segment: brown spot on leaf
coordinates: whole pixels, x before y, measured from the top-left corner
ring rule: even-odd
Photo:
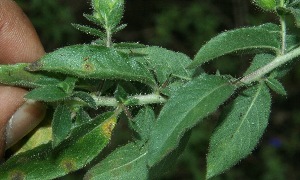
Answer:
[[[42,63],[39,61],[35,61],[37,62],[34,62],[30,64],[26,67],[25,66],[25,70],[30,71],[35,71],[39,70],[42,66]]]
[[[103,134],[106,138],[110,138],[112,133],[113,128],[114,129],[116,122],[116,117],[114,116],[112,117],[104,122],[103,121],[102,127],[101,129]]]
[[[14,171],[10,173],[9,178],[9,179],[14,180],[24,180],[25,178],[25,173],[21,171]]]
[[[69,172],[77,170],[76,169],[76,162],[74,160],[68,159],[66,159],[62,161],[60,165],[62,166],[65,171],[65,172]]]
[[[93,64],[89,62],[85,62],[83,65],[83,67],[85,71],[89,71],[90,72],[95,70],[95,68]]]

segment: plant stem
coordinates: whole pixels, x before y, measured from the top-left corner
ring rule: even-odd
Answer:
[[[112,39],[111,41],[112,38],[111,31],[108,27],[106,30],[106,37],[107,35],[106,40],[106,45],[107,47],[111,47],[111,43]]]
[[[287,54],[285,54],[286,52],[286,37],[287,31],[285,15],[279,15],[281,27],[281,51],[280,55],[276,57],[273,61],[257,70],[254,72],[244,77],[240,80],[241,83],[245,83],[246,84],[250,83],[259,79],[276,68],[291,60],[296,57],[300,55],[300,47],[297,48]],[[284,0],[280,0],[280,6],[282,7],[286,6],[284,4]]]
[[[281,55],[284,55],[285,54],[286,46],[286,25],[285,16],[283,15],[281,16],[280,16],[281,32],[281,36],[282,40],[281,38],[282,43],[281,50]]]
[[[167,100],[163,97],[159,95],[155,94],[149,94],[147,95],[138,95],[129,97],[129,99],[136,99],[137,101],[137,103],[133,105],[143,105],[150,104],[161,103],[165,103]],[[97,96],[94,95],[93,97],[98,107],[99,106],[108,106],[117,107],[119,104],[117,100],[113,97]]]
[[[112,37],[111,28],[108,24],[108,19],[105,13],[104,17],[105,25],[104,27],[106,32],[106,47],[111,47]]]
[[[299,47],[295,49],[286,54],[276,57],[273,61],[259,69],[252,73],[244,77],[240,80],[241,83],[245,83],[246,84],[250,83],[259,79],[273,70],[278,67],[282,65],[299,56],[300,56],[300,47]]]

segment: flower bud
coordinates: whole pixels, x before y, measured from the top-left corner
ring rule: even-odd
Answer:
[[[123,15],[124,7],[124,0],[92,0],[92,4],[94,11],[93,16],[99,20],[101,24],[105,24],[105,25],[110,27],[113,28],[120,23],[121,19]]]

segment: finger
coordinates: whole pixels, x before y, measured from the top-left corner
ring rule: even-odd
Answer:
[[[14,1],[8,0],[1,0],[0,3],[0,63],[5,63],[11,64],[19,62],[31,62],[36,60],[44,54],[44,50],[39,39],[35,30],[27,17],[17,5]]]
[[[21,10],[16,4],[16,3],[10,0],[0,0],[0,63],[9,64],[20,62],[31,62],[36,60],[44,54],[44,50],[38,37],[31,23]],[[23,97],[26,92],[25,90],[19,88],[0,86],[0,108],[1,112],[0,119],[0,158],[5,149],[6,139],[6,133],[15,132],[18,130],[19,134],[15,136],[10,135],[9,143],[15,142],[16,138],[19,138],[25,134],[30,129],[32,124],[36,124],[37,119],[40,120],[40,116],[39,112],[44,111],[38,108],[33,109],[37,105],[33,104],[24,104],[24,100]],[[13,126],[15,120],[17,122],[16,118],[11,118],[16,112],[22,105],[29,106],[34,111],[31,111],[32,117],[28,117],[26,123],[21,126],[15,127]],[[6,127],[8,120],[10,120],[10,126]]]
[[[3,154],[5,150],[6,138],[6,135],[3,134],[6,132],[6,126],[7,122],[17,109],[19,107],[24,103],[23,96],[26,92],[25,90],[19,88],[17,89],[10,87],[0,87],[0,107],[1,111],[0,116],[0,158]]]

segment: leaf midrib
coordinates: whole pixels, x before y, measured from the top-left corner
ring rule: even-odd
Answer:
[[[147,150],[146,152],[142,154],[136,158],[122,165],[107,171],[97,175],[94,177],[98,177],[101,176],[101,175],[106,173],[115,171],[119,169],[128,165],[137,161],[143,157],[149,152]]]
[[[256,100],[262,89],[262,85],[260,85],[256,93],[255,92],[255,96],[254,96],[252,101],[247,111],[244,115],[240,124],[237,129],[234,133],[233,135],[234,137],[236,133],[239,132],[239,131],[241,127],[244,123],[244,122],[247,118],[248,115],[254,104],[255,101],[256,103]]]
[[[247,111],[244,115],[242,119],[242,121],[236,131],[233,133],[232,137],[236,137],[235,136],[239,131],[242,125],[243,125],[246,118],[253,106],[259,94],[262,89],[262,85],[260,85],[256,93],[255,92],[255,96],[254,96],[252,101]],[[212,168],[216,167],[217,164],[215,162],[213,165],[212,164],[210,169],[214,169]],[[222,144],[223,148],[225,144],[223,142]]]

